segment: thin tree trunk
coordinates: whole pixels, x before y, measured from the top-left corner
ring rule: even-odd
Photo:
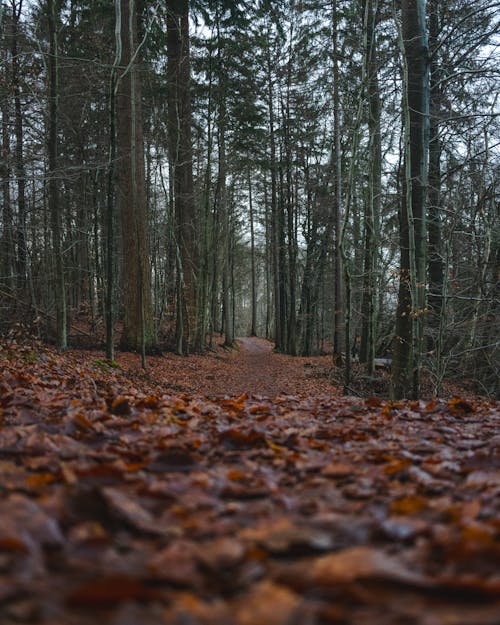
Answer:
[[[333,359],[334,365],[339,366],[342,362],[342,352],[345,347],[345,341],[350,342],[344,335],[344,305],[342,276],[343,272],[343,262],[341,246],[342,218],[342,161],[340,135],[340,91],[338,62],[339,64],[337,5],[337,1],[333,0],[332,5],[333,51],[333,75],[334,139],[333,162],[335,174],[334,219],[335,253],[334,284],[334,321],[333,344]],[[349,349],[346,349],[346,359],[348,359]]]
[[[255,246],[254,217],[253,199],[251,173],[249,169],[247,177],[248,183],[250,230],[251,276],[251,321],[250,336],[257,336],[257,282],[256,269]]]
[[[58,56],[57,29],[57,18],[55,0],[47,0],[47,10],[49,29],[49,56],[48,61],[49,83],[49,121],[48,144],[48,199],[51,218],[55,272],[55,287],[56,331],[56,342],[59,349],[63,350],[67,348],[67,314],[65,284],[64,265],[62,245],[62,216],[59,202],[58,161]]]
[[[375,30],[377,17],[373,4],[373,0],[367,0],[365,7],[367,13],[366,20],[366,58],[369,120],[368,118],[369,138],[369,164],[368,197],[365,218],[365,226],[366,230],[362,310],[363,324],[361,337],[360,362],[366,362],[368,375],[373,375],[374,369],[376,334],[377,268],[377,248],[380,238],[379,230],[381,191],[382,161],[381,134],[380,121],[381,109],[378,79],[378,66],[377,47]]]
[[[218,134],[218,204],[223,220],[223,238],[224,252],[222,262],[222,284],[223,290],[222,295],[224,323],[224,347],[232,347],[234,343],[234,330],[232,308],[231,303],[232,281],[231,277],[232,273],[232,228],[231,211],[227,186],[227,166],[226,143],[226,112],[224,86],[220,85],[220,92]]]
[[[121,8],[121,0],[115,0],[115,58],[111,72],[109,90],[109,155],[107,173],[107,196],[105,229],[106,235],[106,257],[105,261],[106,271],[105,320],[106,334],[106,357],[110,360],[114,360],[115,353],[114,342],[114,314],[115,280],[114,260],[115,240],[114,235],[116,183],[115,178],[116,138],[116,106],[117,70],[121,62],[122,52],[121,29],[122,25]]]
[[[26,204],[24,150],[24,129],[21,99],[21,93],[18,46],[19,25],[22,8],[23,0],[19,0],[19,5],[15,0],[11,0],[12,14],[11,68],[11,74],[14,102],[15,162],[14,168],[17,181],[17,199],[18,215],[16,232],[17,254],[17,265],[16,270],[19,289],[23,291],[26,285],[27,267],[26,238]]]
[[[274,101],[272,79],[272,72],[270,52],[268,48],[267,53],[267,101],[269,120],[270,171],[271,177],[271,193],[270,197],[271,215],[271,245],[273,284],[274,306],[274,331],[275,349],[279,351],[283,349],[282,338],[282,329],[283,317],[280,280],[280,266],[279,237],[278,232],[279,226],[277,192],[277,174],[276,151],[275,123],[274,112]]]
[[[288,306],[286,322],[287,327],[286,334],[286,352],[291,355],[297,355],[296,334],[297,329],[296,306],[296,273],[297,243],[295,231],[295,214],[293,186],[293,171],[291,133],[291,118],[290,105],[292,81],[292,61],[293,51],[292,46],[294,35],[294,23],[293,18],[290,23],[289,38],[289,47],[287,69],[287,76],[285,100],[282,106],[284,118],[283,129],[283,138],[285,162],[285,195],[287,242],[288,262],[287,266],[288,276]]]
[[[10,291],[14,290],[15,284],[15,253],[13,219],[11,196],[10,135],[9,127],[10,119],[8,103],[6,98],[2,93],[2,102],[1,106],[2,118],[2,151],[3,157],[0,161],[0,176],[2,180],[2,195],[3,209],[2,214],[3,228],[1,240],[2,254],[0,268]],[[6,68],[5,70],[4,78],[7,85]]]

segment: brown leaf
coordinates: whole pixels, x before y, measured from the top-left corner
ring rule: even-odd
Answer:
[[[398,559],[387,555],[384,551],[366,546],[359,546],[350,548],[340,552],[324,556],[315,560],[312,566],[311,579],[314,584],[327,587],[350,583],[356,580],[365,579],[387,580],[419,587],[426,587],[430,584],[425,577],[411,570]]]
[[[156,554],[151,558],[148,564],[148,568],[154,577],[176,584],[188,587],[195,587],[199,586],[201,579],[198,569],[197,560],[197,548],[193,543],[182,540],[178,540]]]
[[[158,473],[179,472],[190,471],[194,470],[197,466],[196,458],[186,449],[181,447],[171,447],[156,455],[153,461],[148,464],[147,469],[148,471]]]
[[[208,568],[216,571],[224,569],[232,568],[241,563],[245,557],[246,547],[242,541],[232,537],[221,537],[211,541],[200,544],[197,552],[199,561]]]
[[[103,487],[100,492],[107,503],[113,515],[126,522],[131,526],[138,530],[143,532],[163,535],[166,529],[158,525],[153,516],[136,501],[119,490],[111,487]]]
[[[294,592],[287,588],[269,581],[263,581],[252,587],[249,592],[240,599],[236,601],[234,607],[236,624],[241,625],[288,625],[295,621],[300,603],[300,598]]]
[[[350,476],[355,474],[355,468],[351,465],[343,463],[329,463],[321,469],[321,474],[327,477],[340,478]]]
[[[85,609],[113,607],[119,602],[128,601],[142,601],[153,600],[161,594],[156,590],[145,585],[141,580],[125,575],[108,575],[110,576],[96,577],[79,585],[70,592],[67,597],[67,603],[72,607],[76,607]]]
[[[247,449],[262,446],[267,446],[267,442],[264,433],[254,428],[227,428],[219,433],[219,439],[224,445],[225,449]]]
[[[391,513],[395,515],[406,515],[418,513],[423,510],[428,506],[428,502],[425,498],[418,495],[414,495],[412,496],[406,496],[391,502],[390,509]]]
[[[129,400],[127,397],[119,396],[112,401],[110,409],[111,412],[116,415],[122,416],[130,414],[131,409]]]

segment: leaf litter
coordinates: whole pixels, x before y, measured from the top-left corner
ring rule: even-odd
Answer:
[[[265,342],[245,340],[240,351],[181,359],[173,356],[151,359],[148,372],[140,371],[136,355],[119,355],[117,366],[96,365],[98,353],[58,353],[38,345],[3,344],[0,349],[0,620],[1,624],[38,623],[42,625],[211,625],[316,625],[331,624],[498,625],[500,621],[500,464],[499,403],[475,398],[407,402],[341,397],[325,379],[306,377],[311,359],[293,359],[273,354]]]

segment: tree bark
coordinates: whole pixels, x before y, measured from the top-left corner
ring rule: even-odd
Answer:
[[[250,224],[250,243],[251,265],[251,319],[250,336],[257,336],[257,285],[256,264],[255,251],[254,212],[251,173],[249,169],[247,177],[248,183],[249,214]]]
[[[341,244],[342,220],[342,160],[340,134],[341,130],[340,109],[339,61],[338,36],[337,1],[333,0],[332,5],[333,51],[333,84],[334,130],[333,161],[335,176],[334,207],[335,264],[334,271],[334,321],[333,344],[333,363],[337,366],[342,363],[342,352],[345,346],[346,338],[344,334],[344,317],[343,268]],[[350,358],[346,349],[346,359]]]
[[[115,248],[115,211],[116,189],[115,165],[116,153],[116,111],[117,71],[120,65],[122,56],[122,39],[121,30],[122,26],[121,5],[121,0],[115,0],[115,57],[110,77],[109,92],[109,153],[107,173],[107,190],[105,224],[106,248],[105,260],[106,276],[105,312],[106,346],[106,357],[110,360],[114,360],[115,351],[114,342],[114,314],[115,280],[114,252]]]
[[[276,146],[274,100],[271,56],[269,46],[266,51],[267,89],[267,99],[269,130],[269,136],[271,189],[270,200],[271,212],[271,222],[270,226],[271,236],[271,245],[274,305],[274,332],[275,350],[280,351],[286,347],[283,340],[284,308],[281,269],[280,240],[281,242],[279,211],[277,193],[277,167]]]
[[[177,259],[178,273],[176,336],[176,352],[185,354],[194,349],[200,349],[203,338],[199,336],[197,325],[196,277],[198,265],[196,243],[196,214],[194,201],[191,126],[192,119],[190,89],[189,0],[167,0],[167,39],[168,117],[169,149],[174,181],[174,196],[178,253]]]
[[[382,162],[381,129],[380,123],[381,109],[379,90],[377,45],[375,32],[377,16],[372,0],[367,0],[365,7],[366,13],[366,62],[368,99],[369,159],[368,196],[366,205],[365,220],[365,251],[362,308],[363,323],[362,327],[360,353],[360,361],[367,363],[367,375],[373,375],[374,369],[376,334],[377,270],[377,249],[380,239],[380,217]]]
[[[146,224],[147,216],[141,102],[140,74],[138,70],[140,53],[137,42],[137,16],[134,0],[121,0],[121,38],[122,56],[116,102],[117,124],[117,207],[121,218],[123,250],[123,282],[124,326],[120,342],[121,348],[141,352],[144,361],[144,354],[151,351],[154,343],[148,242]]]
[[[400,290],[398,304],[393,369],[393,393],[396,398],[406,397],[411,392],[416,399],[420,393],[420,376],[421,356],[423,352],[426,274],[426,200],[428,167],[429,123],[429,101],[428,47],[425,10],[425,0],[402,0],[402,33],[405,61],[404,108],[406,148],[405,173],[406,192],[403,197],[400,226],[401,246]]]
[[[442,95],[440,84],[440,71],[437,54],[437,49],[439,34],[439,13],[441,0],[430,0],[428,6],[429,22],[429,45],[431,53],[430,76],[430,124],[429,147],[429,179],[428,202],[428,231],[429,253],[428,267],[429,277],[429,306],[430,312],[429,323],[433,331],[433,340],[429,347],[439,354],[440,348],[438,344],[438,331],[441,315],[443,283],[443,255],[441,237],[441,143],[439,133],[439,126]],[[436,48],[436,54],[432,53]]]
[[[62,244],[62,215],[59,201],[58,142],[58,55],[57,32],[57,12],[55,0],[47,0],[47,13],[49,29],[49,52],[48,63],[49,85],[49,121],[48,144],[48,200],[51,223],[53,244],[55,289],[54,288],[56,319],[56,341],[58,348],[62,350],[67,348],[67,312],[64,263]]]
[[[17,199],[18,215],[16,231],[17,255],[17,265],[16,270],[19,289],[23,291],[26,285],[27,273],[26,230],[26,204],[24,150],[24,126],[21,99],[21,89],[18,45],[19,25],[23,2],[22,0],[17,5],[16,0],[11,0],[12,14],[11,61],[11,75],[14,98],[14,116],[15,150],[14,168],[17,181]]]
[[[2,180],[2,216],[3,226],[1,238],[1,247],[2,251],[1,258],[0,269],[10,290],[13,291],[15,287],[15,255],[14,234],[11,195],[10,134],[9,126],[10,120],[10,113],[6,95],[2,94],[2,102],[1,106],[2,120],[2,157],[0,160],[0,176]],[[7,71],[5,68],[4,79],[6,84],[8,84]]]

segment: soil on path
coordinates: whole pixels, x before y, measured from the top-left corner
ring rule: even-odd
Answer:
[[[313,358],[293,357],[275,353],[273,343],[259,337],[239,337],[236,343],[236,348],[217,358],[223,359],[216,373],[208,374],[205,379],[206,384],[199,386],[196,390],[207,396],[236,396],[246,393],[258,396],[273,397],[283,395],[306,396],[313,394],[332,394],[336,392],[329,379],[330,358],[326,356]]]

